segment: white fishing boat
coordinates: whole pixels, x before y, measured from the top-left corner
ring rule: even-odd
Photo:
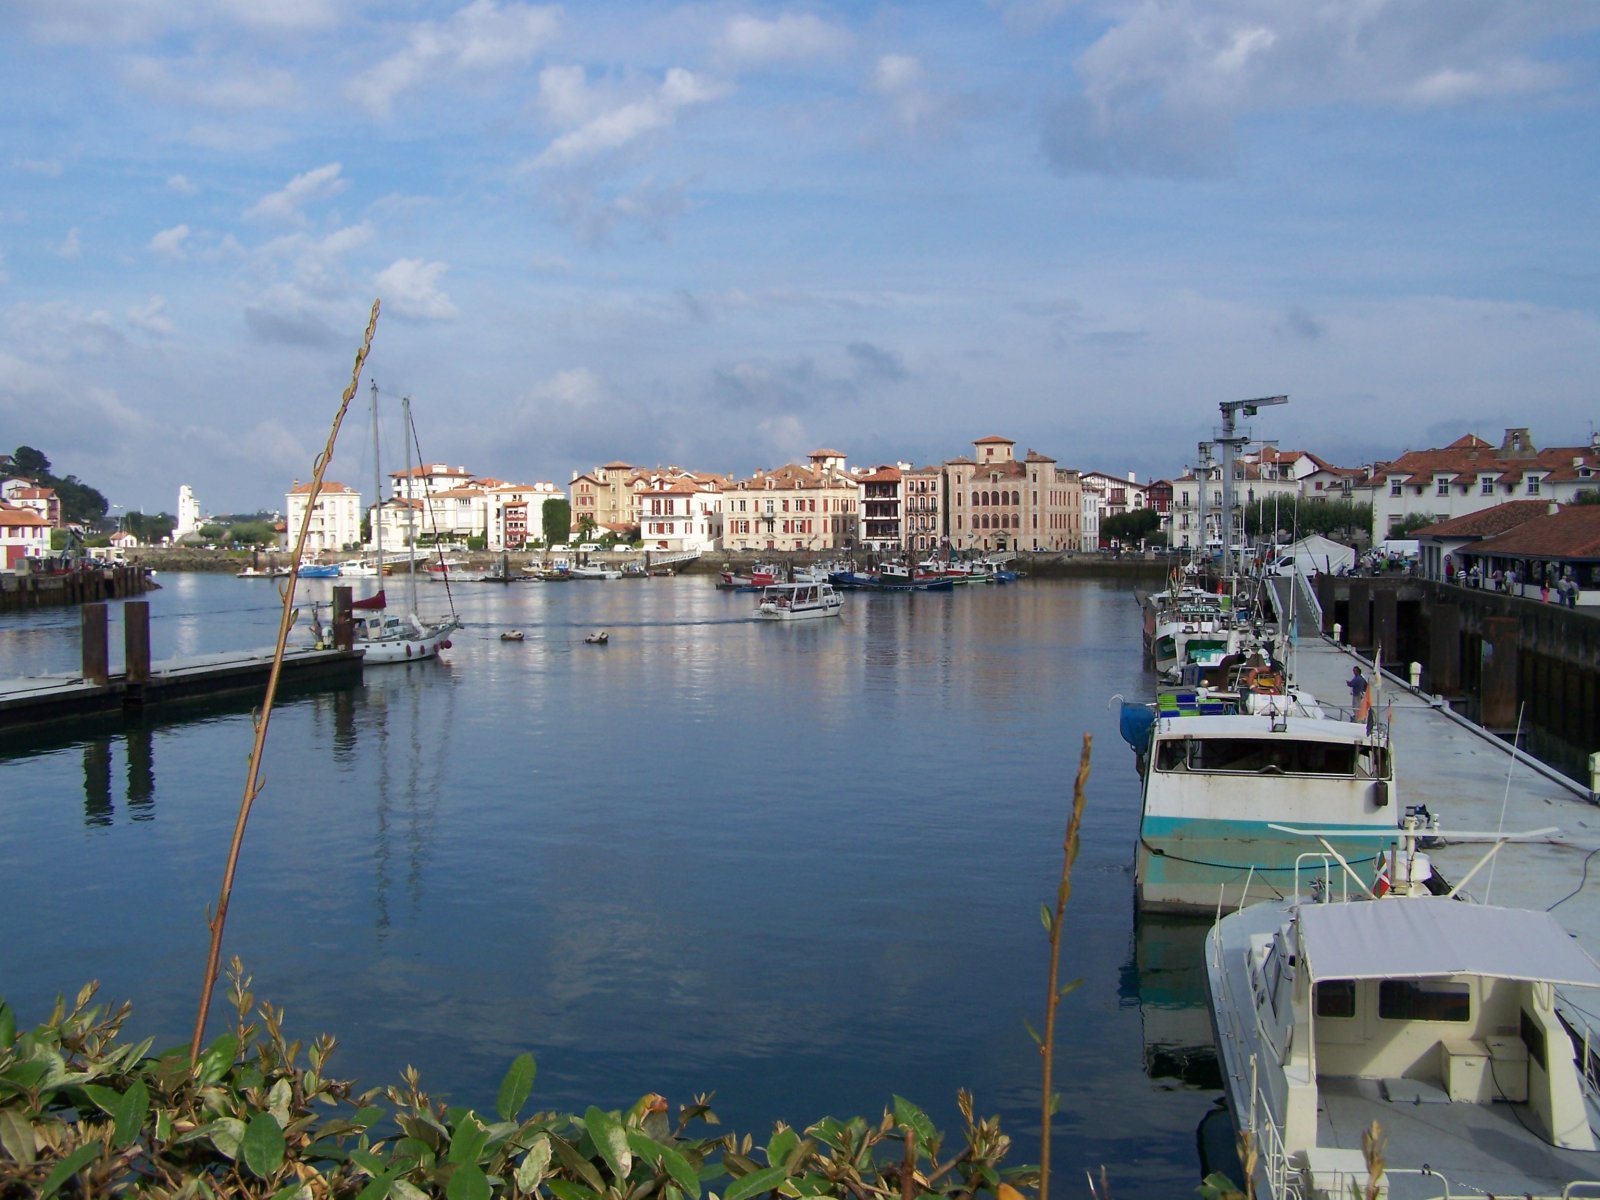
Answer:
[[[1335,839],[1342,854],[1371,861],[1374,851],[1365,834],[1396,829],[1403,812],[1396,793],[1388,724],[1373,714],[1365,721],[1334,720],[1325,715],[1314,699],[1286,685],[1281,693],[1247,691],[1243,697],[1181,690],[1162,694],[1148,726],[1147,747],[1141,756],[1142,806],[1134,869],[1139,907],[1152,911],[1212,913],[1220,900],[1231,906],[1281,898],[1304,848],[1301,839],[1282,833],[1275,824],[1309,824],[1351,831],[1355,840]]]
[[[338,565],[341,576],[346,577],[366,578],[379,577],[383,572],[376,561],[369,561],[363,558],[354,558],[341,561]]]
[[[1600,1195],[1600,1137],[1593,1053],[1586,1033],[1567,1015],[1564,990],[1600,988],[1600,967],[1547,912],[1492,907],[1433,892],[1431,871],[1411,843],[1386,858],[1395,889],[1380,900],[1359,880],[1352,900],[1347,865],[1322,875],[1312,894],[1246,908],[1223,917],[1206,938],[1207,995],[1229,1107],[1253,1168],[1253,1194],[1270,1200],[1331,1200],[1374,1195],[1394,1200],[1473,1196],[1562,1197]]]
[[[569,571],[570,577],[574,579],[589,579],[606,580],[619,579],[623,577],[623,570],[617,566],[606,566],[588,563],[571,566]]]
[[[793,621],[838,616],[842,612],[843,598],[828,582],[773,583],[764,589],[753,616],[761,620]]]

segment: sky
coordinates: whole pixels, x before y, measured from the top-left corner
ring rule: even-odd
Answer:
[[[279,508],[327,439],[375,298],[383,305],[359,394],[339,435],[328,477],[371,492],[370,382],[378,383],[386,470],[403,465],[390,416],[409,395],[422,456],[514,482],[557,482],[612,460],[748,475],[827,447],[859,464],[944,462],[994,434],[1079,469],[1171,478],[1218,429],[1220,401],[1288,394],[1247,426],[1257,436],[1349,466],[1522,425],[1540,446],[1587,443],[1600,415],[1600,6],[1592,0],[975,0],[804,4],[406,0],[0,0],[0,450],[29,444],[124,508],[174,512],[179,485],[190,484],[207,514]]]

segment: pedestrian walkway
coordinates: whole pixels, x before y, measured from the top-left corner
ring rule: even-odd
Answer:
[[[1551,910],[1591,953],[1600,958],[1600,811],[1585,788],[1455,714],[1435,698],[1414,692],[1405,680],[1385,667],[1374,698],[1379,712],[1390,720],[1395,764],[1395,801],[1401,808],[1421,804],[1440,819],[1445,832],[1519,832],[1555,827],[1560,831],[1531,843],[1512,843],[1470,881],[1466,890],[1478,901],[1501,906]],[[1371,660],[1316,634],[1293,640],[1291,669],[1298,683],[1315,694],[1329,710],[1348,710],[1346,683],[1355,664],[1371,677]],[[1447,880],[1460,880],[1486,849],[1481,843],[1451,844],[1447,843],[1428,852]]]

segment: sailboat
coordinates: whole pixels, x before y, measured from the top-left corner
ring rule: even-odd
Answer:
[[[384,559],[382,541],[382,492],[378,419],[378,390],[375,381],[371,389],[375,498],[373,528],[376,574],[381,583],[375,594],[353,602],[355,622],[354,647],[364,650],[366,664],[376,664],[413,661],[437,656],[440,650],[450,648],[449,635],[461,626],[455,615],[425,622],[416,613],[415,561],[406,575],[407,605],[403,615],[388,611],[383,585]],[[414,509],[407,505],[408,542],[415,547]],[[409,432],[411,426],[409,398],[402,398],[403,426]],[[411,478],[410,467],[410,440],[408,432],[406,439],[407,478]]]

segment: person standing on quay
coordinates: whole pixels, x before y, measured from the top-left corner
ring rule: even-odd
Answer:
[[[1351,696],[1352,719],[1358,719],[1361,703],[1368,690],[1368,683],[1360,667],[1356,665],[1347,683]]]

